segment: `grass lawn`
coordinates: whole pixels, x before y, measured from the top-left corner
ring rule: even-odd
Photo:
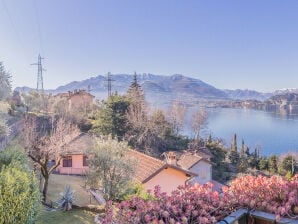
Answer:
[[[92,196],[91,199],[91,204],[90,201],[90,194],[84,187],[85,183],[84,181],[84,177],[80,176],[73,176],[65,175],[51,174],[50,176],[48,190],[48,201],[56,201],[58,200],[60,196],[60,192],[64,191],[66,185],[70,185],[72,190],[75,190],[74,197],[75,195],[75,200],[74,204],[80,206],[86,206],[90,204],[94,205],[98,205],[97,201],[95,201]]]
[[[88,211],[77,209],[71,209],[73,210],[67,212],[63,211],[42,211],[42,212],[38,218],[36,224],[92,224],[94,223],[94,219],[95,213]]]

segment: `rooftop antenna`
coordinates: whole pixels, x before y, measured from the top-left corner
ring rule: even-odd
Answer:
[[[30,64],[32,65],[36,65],[38,66],[37,79],[37,85],[36,89],[37,91],[41,91],[44,92],[43,79],[43,74],[42,76],[43,71],[47,71],[44,69],[43,70],[42,63],[42,59],[45,59],[41,57],[39,53],[38,58],[38,62],[36,63]]]

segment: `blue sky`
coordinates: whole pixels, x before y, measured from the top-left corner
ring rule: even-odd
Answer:
[[[103,75],[108,72],[117,73],[149,73],[167,75],[182,74],[200,79],[218,88],[240,89],[253,89],[261,91],[270,91],[282,88],[298,88],[298,1],[253,0],[247,1],[209,1],[141,0],[108,0],[104,1],[96,0],[0,0],[0,59],[13,76],[13,85],[36,87],[36,67],[29,65],[36,62],[39,52],[45,58],[44,66],[47,70],[44,74],[44,88],[53,88],[75,80],[82,80],[99,74]]]

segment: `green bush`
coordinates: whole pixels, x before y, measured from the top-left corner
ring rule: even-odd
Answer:
[[[36,178],[33,174],[24,169],[22,165],[17,161],[13,161],[7,166],[3,166],[0,175],[0,224],[8,223],[13,224],[26,224],[33,223],[36,218],[39,209],[40,203],[40,195]]]
[[[123,197],[124,200],[128,200],[135,196],[144,200],[154,199],[155,198],[144,189],[143,185],[139,184],[135,183],[137,184],[132,184],[132,186],[128,189],[126,193]]]

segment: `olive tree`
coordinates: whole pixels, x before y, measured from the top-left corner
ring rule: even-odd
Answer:
[[[120,199],[129,187],[131,182],[134,175],[134,161],[126,156],[129,148],[126,142],[122,141],[120,142],[116,139],[109,138],[107,139],[102,138],[96,140],[91,158],[89,160],[89,164],[90,170],[87,176],[88,181],[93,188],[102,188],[105,200],[115,200]]]

